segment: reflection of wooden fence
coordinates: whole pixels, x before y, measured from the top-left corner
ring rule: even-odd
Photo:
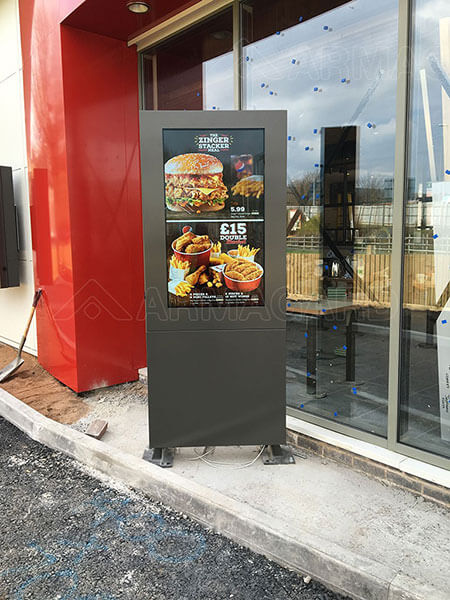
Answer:
[[[353,302],[360,305],[386,307],[390,305],[391,277],[391,256],[387,254],[355,254],[353,264],[355,275],[353,286]],[[404,275],[405,281],[403,302],[413,308],[432,308],[436,306],[434,272],[435,264],[433,254],[415,253],[405,255]],[[289,298],[295,300],[317,300],[322,291],[321,280],[321,270],[322,258],[319,253],[291,253],[287,252],[287,289]],[[450,296],[446,291],[439,303],[439,307],[443,306]]]
[[[320,265],[322,261],[319,253],[288,253],[286,257],[287,261],[287,293],[289,298],[295,300],[317,300],[319,296],[319,290],[321,271]]]

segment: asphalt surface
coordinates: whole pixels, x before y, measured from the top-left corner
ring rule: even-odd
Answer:
[[[184,516],[174,512],[131,490],[112,487],[113,483],[98,480],[77,463],[32,441],[0,417],[0,600],[170,600],[220,600],[232,598],[236,600],[344,600],[314,581],[306,584],[301,577],[201,526]]]

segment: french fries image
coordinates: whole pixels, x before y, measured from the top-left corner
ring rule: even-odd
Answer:
[[[239,245],[237,249],[237,256],[241,257],[242,258],[247,258],[253,256],[254,256],[258,253],[260,249],[251,247],[248,245],[245,246]]]
[[[221,243],[220,241],[213,244],[211,250],[212,253],[220,254],[221,252]]]
[[[234,196],[239,195],[245,197],[254,197],[258,199],[263,195],[264,191],[264,183],[262,177],[256,176],[251,176],[240,180],[231,188]]]
[[[175,289],[176,296],[182,297],[186,297],[190,292],[192,288],[190,284],[185,281],[180,281],[182,282],[178,283]]]
[[[189,261],[184,261],[177,258],[176,256],[172,256],[171,260],[170,258],[170,263],[173,268],[178,269],[184,270],[189,268],[191,266],[190,265]]]

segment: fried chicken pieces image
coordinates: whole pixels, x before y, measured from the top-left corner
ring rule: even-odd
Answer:
[[[175,240],[174,245],[174,249],[179,252],[183,252],[189,254],[193,254],[201,252],[207,250],[211,247],[212,243],[208,236],[209,235],[197,236],[193,232],[189,232],[184,234],[179,238]]]
[[[195,286],[199,281],[200,276],[206,271],[206,266],[202,265],[195,271],[191,274],[186,277],[186,281],[192,286]]]
[[[262,273],[262,269],[255,263],[249,261],[243,260],[234,260],[228,264],[225,270],[226,275],[230,278],[239,281],[249,281],[257,279]]]

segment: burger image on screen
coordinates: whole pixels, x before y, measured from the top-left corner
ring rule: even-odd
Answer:
[[[212,212],[222,210],[225,205],[225,201],[228,196],[227,189],[223,182],[223,164],[215,156],[199,153],[189,153],[176,156],[168,160],[165,165],[166,206],[171,210],[178,211]]]

